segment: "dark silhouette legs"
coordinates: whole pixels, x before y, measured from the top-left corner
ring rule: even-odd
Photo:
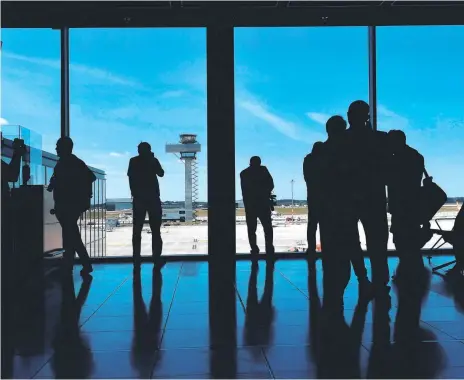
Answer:
[[[374,204],[369,204],[368,207],[363,207],[360,211],[360,219],[363,225],[366,237],[367,249],[369,253],[372,267],[372,282],[376,288],[383,288],[387,286],[389,282],[389,273],[387,253],[388,239],[388,221],[384,202],[379,202],[378,206]]]
[[[247,226],[248,238],[252,254],[258,254],[259,252],[259,248],[257,245],[256,228],[257,230],[257,215],[248,211],[246,213],[246,222]]]
[[[75,253],[77,253],[86,272],[92,272],[92,265],[86,248],[83,242],[77,222],[79,218],[80,214],[78,211],[57,211],[56,216],[62,228],[63,244],[65,250],[64,259],[64,266],[66,270],[72,270]]]
[[[319,220],[318,213],[311,208],[308,203],[308,213],[307,236],[308,248],[307,252],[310,253],[314,253],[316,250],[316,237],[317,227],[319,223]]]
[[[259,254],[259,248],[257,244],[256,230],[257,228],[257,221],[258,217],[261,222],[264,231],[266,252],[268,254],[274,254],[273,237],[273,232],[271,214],[270,209],[262,212],[251,211],[249,209],[246,213],[246,221],[247,225],[248,237],[251,249],[252,254]]]
[[[142,231],[147,213],[149,218],[149,222],[152,234],[152,255],[154,260],[158,260],[162,253],[162,246],[163,244],[161,236],[162,211],[160,198],[144,202],[134,199],[133,204],[133,234],[132,239],[134,260],[140,263],[141,253],[141,245]]]

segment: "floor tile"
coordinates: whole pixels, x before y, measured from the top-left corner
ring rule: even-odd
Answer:
[[[461,367],[449,367],[444,370],[439,374],[439,378],[444,379],[464,379],[464,366],[459,366]]]
[[[422,330],[420,335],[413,338],[415,339],[419,339],[419,341],[443,341],[458,340],[458,338],[455,338],[448,334],[443,331],[440,331],[439,329],[424,322],[421,322],[419,325]],[[370,322],[365,324],[362,340],[363,344],[372,343],[373,341],[375,332],[373,330],[374,324]],[[390,342],[394,342],[395,338],[395,323],[391,322],[389,325]],[[383,334],[384,332],[380,331],[376,334]],[[379,338],[382,339],[381,335]],[[367,347],[369,345],[364,345]]]
[[[387,309],[390,341],[382,356],[383,368],[377,364],[378,346],[373,346],[374,301],[369,303],[366,309],[361,345],[343,350],[344,341],[338,341],[338,335],[317,340],[315,334],[320,332],[309,298],[307,262],[301,260],[286,260],[276,262],[273,278],[273,296],[271,305],[260,303],[265,289],[266,265],[260,262],[256,288],[259,303],[249,304],[251,266],[250,262],[237,261],[235,312],[235,331],[226,335],[222,327],[227,321],[229,305],[222,303],[213,306],[214,315],[222,316],[219,326],[212,337],[211,326],[217,326],[210,319],[208,262],[168,263],[163,270],[161,301],[151,304],[153,289],[152,265],[144,263],[141,268],[141,302],[134,305],[132,264],[95,264],[94,278],[80,316],[82,344],[74,356],[65,351],[54,352],[56,331],[60,324],[62,303],[60,277],[52,278],[46,292],[46,321],[35,327],[29,322],[35,315],[33,298],[23,303],[21,326],[30,326],[23,335],[17,334],[17,346],[21,348],[22,358],[15,357],[15,378],[31,377],[46,378],[58,376],[101,378],[219,378],[304,378],[348,376],[358,375],[364,377],[380,369],[379,375],[390,373],[392,377],[424,377],[463,378],[464,338],[464,313],[457,305],[441,277],[432,276],[430,290],[420,304],[420,309],[411,309],[411,314],[398,321],[398,312],[409,303],[398,304],[399,289],[393,285],[391,293],[391,308]],[[347,325],[351,324],[358,301],[357,280],[353,274],[344,294],[344,314]],[[317,261],[316,283],[321,303],[323,300],[323,276],[321,262]],[[404,332],[395,343],[395,328],[399,328],[398,323],[405,323]],[[75,270],[74,278],[76,295],[83,280]],[[393,272],[398,260],[389,260]],[[418,336],[413,334],[413,328],[419,322]],[[43,353],[34,355],[39,344]],[[370,275],[369,259],[366,264]],[[44,330],[39,334],[37,328]]]
[[[128,351],[108,351],[106,352],[92,352],[88,363],[84,366],[82,363],[64,362],[57,365],[53,360],[49,363],[37,374],[36,378],[62,378],[67,377],[76,378],[150,378],[153,368],[156,364],[157,356],[156,352],[140,354]],[[73,367],[79,367],[78,372],[80,376],[76,376],[76,372],[72,373]]]
[[[53,354],[49,353],[48,354],[21,356],[16,355],[13,359],[13,378],[19,379],[30,378],[37,374],[42,367],[49,361],[52,355]]]
[[[153,372],[153,377],[171,377],[200,374],[215,374],[223,378],[231,378],[233,374],[242,373],[247,373],[264,372],[268,371],[268,367],[262,351],[258,348],[234,348],[230,349],[218,349],[214,350],[206,349],[171,349],[159,351],[160,358]],[[179,365],[181,360],[182,365]]]
[[[431,321],[427,323],[444,333],[449,335],[456,339],[463,340],[464,340],[464,323],[459,321]]]
[[[108,332],[91,332],[83,333],[83,336],[85,336],[89,343],[90,349],[93,351],[109,351],[130,350],[134,342],[135,336],[135,332],[131,331],[112,331]]]
[[[161,315],[150,315],[147,311],[146,314],[141,315],[139,321],[136,320],[134,316],[116,316],[104,317],[94,316],[87,320],[85,324],[82,326],[81,331],[89,333],[90,332],[99,332],[122,331],[132,331],[136,329],[138,324],[144,329],[152,328],[163,329],[167,318],[167,314]],[[150,327],[147,326],[151,323]]]
[[[275,377],[284,378],[290,373],[293,374],[301,374],[305,377],[313,375],[316,373],[316,367],[310,357],[311,354],[309,346],[276,346],[265,350],[264,353],[268,361],[272,371]]]

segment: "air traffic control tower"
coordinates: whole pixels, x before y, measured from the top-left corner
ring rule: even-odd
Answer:
[[[198,200],[198,176],[196,154],[201,151],[201,144],[198,143],[196,139],[197,136],[193,134],[181,134],[179,144],[166,144],[166,153],[172,153],[179,157],[184,162],[185,168],[185,221],[192,221],[194,218],[194,208],[195,204]]]

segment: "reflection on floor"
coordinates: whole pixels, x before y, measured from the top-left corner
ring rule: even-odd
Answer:
[[[464,378],[464,314],[462,301],[453,294],[442,277],[433,275],[427,295],[418,302],[405,298],[394,285],[391,292],[391,302],[376,301],[358,304],[357,279],[353,275],[344,296],[344,319],[333,315],[328,319],[322,315],[319,301],[323,299],[321,262],[316,263],[317,271],[308,277],[308,264],[302,260],[277,261],[273,272],[266,270],[266,262],[260,261],[259,269],[244,261],[236,264],[236,286],[228,297],[226,292],[211,296],[218,289],[226,289],[224,284],[214,283],[219,276],[210,276],[208,263],[169,263],[159,272],[153,272],[151,264],[144,264],[138,276],[129,264],[96,264],[92,281],[82,281],[76,268],[74,277],[64,278],[58,274],[46,280],[44,297],[22,295],[23,301],[16,318],[14,378],[256,378],[377,377]],[[390,259],[390,268],[396,267],[396,259]]]

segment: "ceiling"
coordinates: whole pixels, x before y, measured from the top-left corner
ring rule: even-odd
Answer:
[[[2,27],[48,27],[53,28],[74,27],[198,27],[227,25],[232,26],[305,26],[368,25],[411,25],[464,24],[464,2],[460,1],[245,1],[97,1],[2,1]]]

